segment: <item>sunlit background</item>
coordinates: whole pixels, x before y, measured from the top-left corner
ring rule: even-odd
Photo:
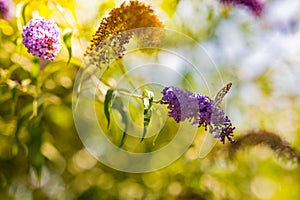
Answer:
[[[263,145],[251,145],[234,153],[233,157],[228,156],[228,147],[231,143],[217,144],[212,152],[204,159],[199,159],[199,149],[207,133],[201,127],[192,145],[177,161],[162,169],[148,173],[125,173],[105,166],[87,151],[79,137],[73,121],[72,98],[74,81],[84,59],[83,55],[102,18],[108,15],[110,10],[120,5],[123,1],[98,0],[15,0],[14,18],[10,20],[0,19],[0,199],[30,200],[35,199],[85,200],[112,199],[199,199],[300,199],[300,182],[299,161],[291,157],[284,158],[275,150]],[[199,46],[190,46],[193,61],[198,63],[199,70],[204,61],[196,54],[204,49],[216,68],[204,70],[205,80],[195,80],[192,72],[178,60],[170,58],[164,62],[186,76],[195,92],[213,97],[226,83],[232,82],[233,86],[226,96],[222,105],[236,129],[234,133],[236,140],[254,130],[262,130],[274,133],[296,149],[300,149],[300,91],[298,87],[300,82],[300,0],[264,0],[265,8],[261,16],[254,16],[249,9],[242,6],[227,7],[216,0],[163,0],[161,1],[141,1],[150,5],[167,28],[184,34],[198,42]],[[53,62],[48,62],[40,72],[40,61],[27,52],[26,48],[22,43],[22,27],[32,18],[39,15],[52,20],[59,26],[62,35],[72,31],[71,45],[72,55],[68,64],[68,45],[63,44],[60,52]],[[168,118],[165,132],[170,134],[160,134],[155,142],[164,144],[173,137],[177,128],[176,123]],[[135,62],[142,63],[144,57],[138,57]],[[183,82],[178,78],[178,86],[184,86]],[[99,114],[99,118],[105,120],[104,114]],[[152,145],[152,139],[147,142]]]

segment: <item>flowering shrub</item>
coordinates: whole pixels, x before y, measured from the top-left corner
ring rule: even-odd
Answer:
[[[79,199],[240,199],[244,197],[251,199],[298,199],[300,195],[299,113],[299,92],[297,87],[299,70],[298,47],[295,43],[299,34],[299,0],[283,1],[240,0],[185,1],[175,0],[151,1],[150,5],[134,0],[118,4],[112,0],[101,1],[35,0],[0,0],[0,199]],[[155,166],[175,155],[176,162],[168,162],[165,167],[150,173],[127,173],[98,162],[97,156],[104,156],[107,160],[130,166]],[[236,83],[230,94],[226,112],[220,103],[231,85],[227,85],[213,98],[204,95],[204,81],[208,89],[216,88],[224,79]],[[82,126],[83,137],[79,137],[73,111],[78,108],[79,119],[84,119],[87,126]],[[126,151],[133,156],[149,153],[148,161],[142,158],[134,162],[122,154]],[[169,29],[173,29],[192,39],[193,43],[165,32]],[[209,59],[203,58],[198,43],[208,52],[216,65],[209,66]],[[294,30],[288,34],[273,32],[274,27],[282,30],[282,24]],[[228,14],[232,11],[219,3],[238,9],[244,8],[251,12]],[[195,64],[195,68],[199,67],[202,79],[197,79],[189,64]],[[200,156],[202,147],[209,147],[209,152],[204,159]],[[108,152],[109,145],[101,145],[104,141],[114,146],[115,154]],[[172,49],[155,48],[165,41]],[[172,150],[157,156],[157,161],[153,155],[159,151],[165,151],[166,147]],[[201,94],[181,89],[190,87],[200,90]],[[104,133],[96,131],[92,120],[96,121]],[[77,105],[75,93],[85,97]],[[91,59],[92,67],[83,65],[86,60]],[[144,27],[155,27],[161,30],[154,29],[143,32]],[[76,77],[82,70],[84,75],[81,80]],[[94,148],[86,148],[83,139]],[[182,142],[188,144],[181,153]],[[153,61],[160,61],[159,66],[153,66]],[[145,83],[153,77],[156,82]],[[99,135],[104,137],[103,141],[97,140]],[[189,54],[192,61],[184,59]],[[220,144],[211,148],[218,140]],[[178,143],[170,144],[176,138]],[[88,105],[96,110],[88,110]],[[136,29],[141,31],[134,35]]]

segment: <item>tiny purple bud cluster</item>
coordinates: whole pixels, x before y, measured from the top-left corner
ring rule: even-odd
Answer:
[[[29,53],[32,53],[33,55],[38,57],[44,60],[54,60],[54,58],[58,53],[60,49],[61,45],[60,38],[60,34],[59,29],[56,24],[49,20],[39,17],[38,18],[32,19],[23,29],[22,35],[23,37],[23,43],[27,48]]]
[[[264,3],[259,0],[220,0],[223,4],[234,5],[239,5],[244,6],[250,10],[254,15],[259,16],[261,15],[264,9]]]
[[[198,125],[198,127],[204,126],[206,131],[209,125],[209,132],[215,134],[215,138],[220,138],[220,140],[224,145],[226,137],[232,144],[234,142],[233,138],[233,130],[235,129],[228,118],[220,107],[213,104],[213,100],[206,96],[201,95],[192,93],[186,90],[182,90],[176,87],[165,87],[162,91],[163,96],[161,100],[161,104],[168,104],[167,108],[170,110],[168,114],[170,117],[174,118],[177,123],[184,121],[186,119],[193,120],[192,125]]]
[[[14,11],[15,9],[14,4],[12,0],[0,0],[0,18],[2,18],[6,20],[11,20],[14,16]]]
[[[211,116],[211,120],[209,125],[210,129],[210,133],[216,133],[215,138],[220,138],[220,140],[224,145],[226,137],[231,143],[234,143],[233,136],[233,132],[235,129],[235,127],[233,127],[231,122],[228,117],[229,116],[226,116],[224,112],[221,108],[220,106],[217,106],[213,108]]]

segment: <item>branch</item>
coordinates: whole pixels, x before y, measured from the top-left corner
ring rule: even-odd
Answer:
[[[273,150],[279,157],[299,163],[300,161],[300,152],[294,148],[287,142],[283,140],[280,136],[275,133],[270,132],[262,130],[255,130],[251,131],[245,135],[237,139],[235,143],[228,146],[228,152],[230,157],[233,157],[235,153],[248,147],[251,147],[259,145],[263,145]]]

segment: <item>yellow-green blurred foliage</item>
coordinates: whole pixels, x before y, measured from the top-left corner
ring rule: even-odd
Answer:
[[[199,42],[206,43],[209,52],[217,52],[214,57],[219,68],[217,72],[211,72],[208,77],[209,83],[220,87],[224,84],[218,80],[220,73],[225,82],[233,81],[233,88],[226,97],[226,110],[236,128],[236,140],[255,128],[273,132],[291,144],[292,150],[300,148],[299,131],[300,118],[299,93],[290,92],[287,88],[296,82],[284,82],[277,77],[286,76],[285,70],[292,70],[287,79],[299,79],[295,66],[300,63],[298,54],[289,54],[292,58],[274,63],[270,61],[264,63],[264,70],[252,69],[258,71],[256,75],[251,76],[251,64],[247,68],[238,56],[250,57],[252,53],[230,57],[231,48],[242,46],[239,50],[251,48],[254,34],[269,28],[262,19],[255,18],[242,11],[231,14],[229,9],[224,7],[216,1],[208,0],[179,0],[147,1],[152,7],[145,6],[141,3],[122,4],[127,13],[124,19],[119,19],[122,13],[119,9],[110,10],[121,5],[122,1],[104,0],[15,0],[16,16],[11,22],[0,19],[0,199],[18,199],[23,200],[40,199],[81,200],[116,199],[291,199],[298,199],[300,195],[300,183],[299,156],[297,152],[290,158],[276,152],[276,147],[261,143],[248,145],[244,148],[240,148],[231,156],[228,144],[218,144],[213,151],[204,159],[198,159],[199,149],[207,133],[200,128],[193,144],[177,161],[162,169],[150,173],[134,174],[117,171],[100,163],[85,149],[76,131],[72,113],[72,97],[74,80],[84,58],[84,54],[92,38],[95,46],[106,37],[95,34],[103,17],[105,17],[100,26],[113,26],[114,30],[109,29],[109,36],[123,30],[146,26],[162,27],[162,21],[166,27],[184,33]],[[71,45],[72,55],[68,64],[68,46],[62,44],[62,50],[53,62],[44,63],[28,53],[22,43],[22,27],[32,18],[39,15],[51,19],[59,26],[61,33],[72,31]],[[178,127],[172,119],[167,119],[163,132],[156,139],[157,147],[152,144],[154,136],[142,143],[130,136],[123,147],[132,150],[130,144],[141,145],[135,151],[144,151],[148,148],[157,149],[169,142],[174,136]],[[122,132],[113,121],[109,136],[114,144],[120,141]],[[122,74],[121,68],[109,69],[103,78],[106,82],[115,83],[111,75]],[[132,117],[140,123],[141,105],[132,100]],[[197,89],[197,80],[192,80],[192,75],[187,68],[184,76]],[[97,106],[99,119],[105,119],[102,101]],[[232,38],[238,38],[236,42],[224,47],[224,40],[232,41]],[[119,21],[126,20],[126,27],[117,27]],[[230,27],[235,27],[239,34],[232,31]],[[106,120],[98,122],[106,127]],[[224,26],[229,26],[226,32],[222,32]],[[240,22],[236,16],[242,16]],[[261,24],[252,26],[262,20]],[[88,52],[94,48],[93,43]],[[223,53],[229,57],[218,55]],[[159,92],[154,98],[159,98]],[[137,83],[140,77],[136,77]]]

